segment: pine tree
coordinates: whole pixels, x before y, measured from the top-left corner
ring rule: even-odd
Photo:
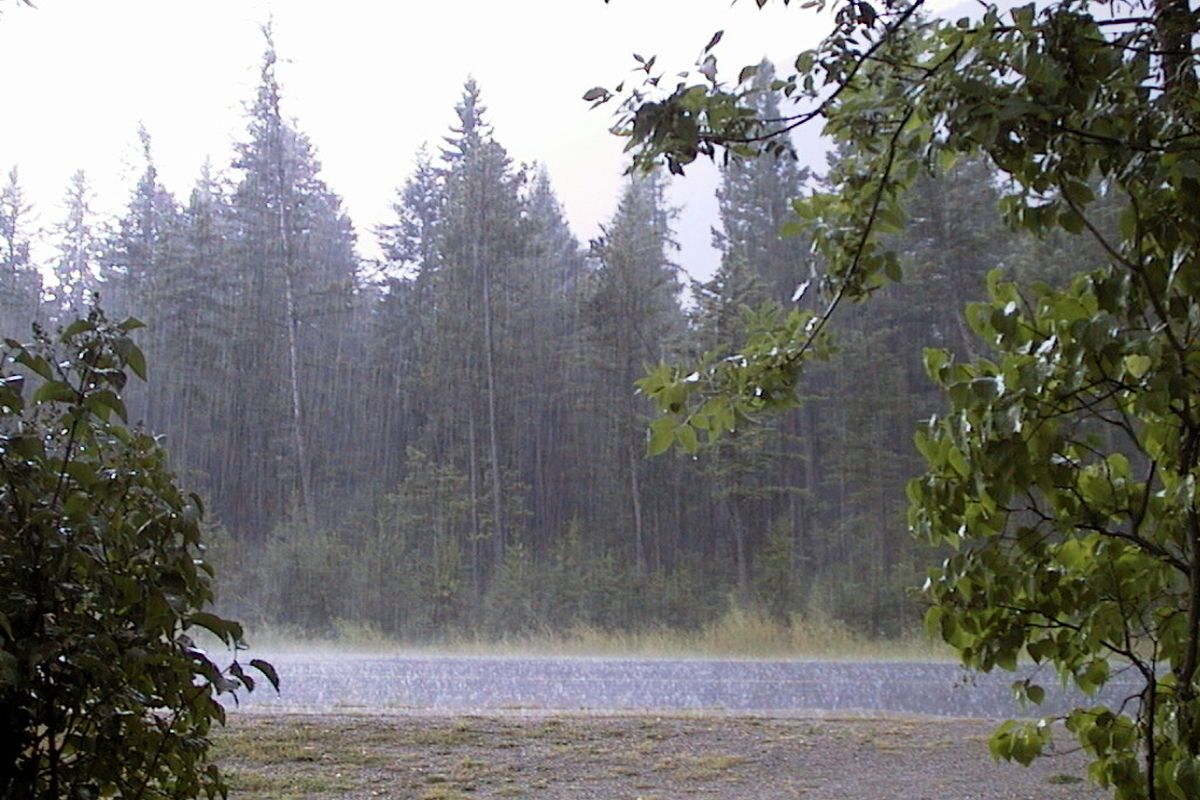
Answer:
[[[241,453],[224,479],[237,506],[228,510],[239,525],[263,533],[290,506],[293,495],[301,518],[312,526],[317,520],[316,481],[329,475],[316,475],[316,464],[332,468],[338,463],[335,452],[326,451],[314,458],[314,442],[338,441],[337,436],[317,435],[333,419],[323,421],[323,413],[339,392],[346,391],[346,375],[328,370],[347,343],[337,324],[352,312],[357,268],[353,230],[336,197],[319,178],[319,166],[308,139],[284,119],[276,70],[277,58],[269,28],[260,84],[250,114],[248,140],[239,145],[234,167],[241,174],[230,205],[233,230],[232,326],[235,343],[230,364],[248,402],[235,408],[228,443]],[[279,470],[263,475],[262,463],[276,464]],[[276,421],[287,420],[281,430]]]
[[[8,173],[7,181],[0,190],[0,336],[22,339],[28,335],[30,324],[39,319],[42,284],[40,275],[31,260],[30,247],[29,218],[32,208],[26,201],[19,180],[17,167],[13,167]]]
[[[68,316],[84,315],[99,288],[97,266],[100,243],[94,227],[94,216],[91,206],[91,192],[84,172],[80,170],[73,174],[64,201],[66,213],[63,219],[56,227],[58,255],[53,268],[58,283],[52,292],[54,312]]]
[[[714,243],[722,255],[722,268],[732,279],[738,272],[752,275],[762,289],[748,305],[745,298],[727,300],[732,310],[743,304],[755,308],[767,299],[787,308],[811,308],[817,299],[818,268],[803,237],[783,235],[795,218],[791,202],[802,193],[810,176],[789,152],[783,151],[756,159],[733,158],[723,167],[718,197],[721,230],[714,232]],[[793,409],[766,423],[775,434],[772,466],[775,486],[772,519],[760,519],[760,528],[773,523],[773,517],[785,513],[794,541],[791,550],[797,559],[804,557],[816,535],[816,489],[820,456],[818,447],[822,403],[818,393],[810,391],[799,408]],[[752,82],[751,102],[759,118],[774,119],[781,117],[777,96],[770,88],[776,72],[769,61],[759,63]],[[727,281],[721,288],[727,294],[737,283]],[[748,440],[738,448],[746,453],[753,445]]]
[[[169,382],[167,442],[176,467],[209,492],[216,487],[215,479],[224,469],[220,435],[230,415],[230,405],[240,399],[226,388],[234,385],[228,322],[232,316],[232,277],[228,270],[230,221],[227,197],[212,174],[211,165],[205,163],[184,207],[179,212],[172,262],[165,275],[160,301],[169,312],[158,316],[157,326],[162,332],[163,366],[155,371],[156,379]]]
[[[135,316],[146,324],[139,341],[150,363],[157,365],[155,379],[142,386],[131,386],[127,399],[136,417],[143,419],[151,430],[173,429],[176,425],[169,399],[174,392],[171,382],[183,354],[172,351],[172,344],[180,340],[184,331],[178,327],[180,309],[169,301],[169,294],[182,266],[177,250],[180,232],[179,210],[174,199],[159,181],[152,153],[150,136],[144,127],[139,127],[138,133],[145,164],[124,215],[107,238],[99,262],[101,284],[105,307],[118,318]]]
[[[647,365],[663,361],[681,332],[684,319],[677,299],[681,288],[668,252],[674,246],[670,230],[670,213],[664,201],[662,183],[655,174],[630,179],[615,214],[595,248],[601,264],[591,278],[585,315],[598,385],[592,386],[593,409],[605,423],[605,447],[593,455],[597,466],[609,472],[601,479],[606,484],[617,475],[623,475],[623,487],[616,490],[613,507],[623,507],[632,537],[633,562],[639,574],[647,570],[649,536],[645,494],[644,431],[649,410],[634,393],[634,382]]]
[[[767,449],[767,443],[777,437],[776,431],[764,424],[747,425],[706,450],[700,458],[701,470],[712,481],[716,515],[732,534],[734,568],[740,598],[749,599],[754,526],[762,533],[770,518],[760,512],[754,520],[751,506],[775,493],[771,482],[778,471],[780,459]],[[725,253],[721,266],[711,280],[693,287],[696,306],[693,316],[693,341],[711,358],[733,357],[745,342],[748,317],[767,300],[767,290],[763,281],[745,263],[739,251]]]
[[[784,235],[785,229],[795,218],[791,202],[801,194],[809,178],[808,170],[800,167],[793,155],[781,154],[753,159],[732,158],[723,166],[718,196],[721,230],[715,231],[714,240],[724,260],[733,259],[745,265],[761,279],[769,297],[780,303],[796,302],[797,287],[815,276],[815,266],[807,243],[801,237]],[[758,66],[753,82],[753,106],[760,118],[777,119],[781,117],[777,94],[769,89],[776,73],[770,62],[764,61]]]
[[[544,168],[535,167],[525,201],[527,246],[517,272],[512,276],[511,300],[513,308],[512,339],[519,357],[509,359],[512,391],[508,405],[513,422],[514,468],[522,484],[529,487],[534,556],[548,552],[549,543],[565,530],[576,510],[572,506],[572,476],[578,476],[578,454],[582,445],[573,435],[572,413],[578,411],[581,387],[586,386],[582,339],[578,336],[581,290],[586,273],[585,257],[569,227]]]
[[[517,356],[512,339],[514,292],[525,246],[520,189],[525,176],[514,168],[505,149],[494,140],[476,82],[468,80],[456,112],[459,121],[442,151],[442,170],[445,199],[437,238],[439,250],[432,302],[437,310],[431,334],[436,346],[438,370],[429,376],[442,397],[456,398],[455,407],[442,409],[430,420],[432,439],[460,457],[465,453],[473,508],[472,562],[477,581],[482,574],[483,554],[478,548],[485,535],[490,542],[489,564],[500,564],[509,537],[505,475],[512,466],[508,454],[513,446],[511,418],[505,416],[501,398],[511,392],[509,363]]]
[[[392,207],[396,221],[379,226],[375,232],[384,255],[382,293],[374,310],[370,341],[370,385],[380,400],[380,411],[374,419],[375,434],[371,440],[372,462],[383,487],[392,487],[401,479],[408,449],[417,445],[419,437],[443,405],[438,396],[422,389],[432,384],[430,371],[435,353],[434,330],[441,315],[445,314],[444,299],[439,299],[440,226],[445,209],[444,177],[423,146],[417,155],[414,171],[398,192]]]

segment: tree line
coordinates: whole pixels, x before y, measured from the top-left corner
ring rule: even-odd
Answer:
[[[756,315],[786,315],[815,306],[823,268],[804,237],[782,235],[793,217],[791,201],[820,180],[789,158],[732,159],[721,170],[719,270],[707,281],[686,283],[673,260],[672,212],[657,174],[633,174],[601,235],[584,246],[574,237],[543,167],[515,163],[492,131],[478,84],[468,79],[456,108],[457,122],[435,149],[423,149],[396,194],[393,218],[373,231],[384,257],[376,264],[357,254],[357,232],[334,190],[323,181],[315,147],[286,112],[270,42],[244,134],[225,170],[205,167],[186,201],[173,197],[158,180],[149,134],[140,131],[145,165],[121,217],[98,221],[83,173],[70,181],[64,219],[52,230],[54,280],[43,286],[17,170],[0,191],[0,321],[7,336],[20,336],[32,318],[47,327],[81,312],[96,295],[113,317],[136,316],[151,378],[128,397],[132,415],[165,439],[174,470],[209,501],[222,604],[241,618],[323,631],[345,619],[415,640],[452,634],[701,625],[738,603],[787,621],[793,613],[827,616],[879,635],[905,632],[923,609],[908,595],[928,560],[911,545],[904,524],[904,483],[920,470],[911,432],[941,404],[910,344],[923,341],[971,356],[972,339],[957,309],[982,293],[983,275],[995,267],[1043,278],[1053,242],[1013,244],[996,213],[997,177],[983,162],[967,162],[911,191],[909,228],[895,242],[919,280],[892,288],[846,319],[838,351],[811,372],[795,409],[748,425],[694,456],[674,452],[647,458],[647,427],[655,411],[634,385],[655,363],[735,356]],[[760,116],[775,115],[770,66],[758,69]]]

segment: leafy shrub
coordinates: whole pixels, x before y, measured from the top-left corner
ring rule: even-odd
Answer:
[[[160,443],[143,431],[128,428],[121,394],[129,370],[145,378],[144,358],[128,334],[141,324],[133,320],[114,326],[97,310],[63,330],[54,340],[36,329],[32,345],[6,340],[0,351],[0,721],[0,798],[118,797],[181,798],[225,796],[226,788],[217,767],[207,762],[210,728],[226,717],[218,697],[255,684],[236,661],[224,670],[195,644],[188,631],[202,627],[236,650],[241,647],[241,627],[204,610],[212,600],[212,570],[204,560],[200,532],[202,503],[176,487]],[[278,679],[269,663],[250,661],[278,689]]]

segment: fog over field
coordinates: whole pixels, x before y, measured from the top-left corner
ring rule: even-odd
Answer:
[[[253,712],[350,713],[493,713],[523,715],[552,712],[633,713],[683,711],[698,713],[755,713],[770,716],[801,716],[821,713],[994,719],[1007,717],[1064,713],[1085,698],[1057,687],[1054,677],[1027,667],[1019,675],[999,674],[976,676],[951,663],[810,661],[783,660],[769,661],[610,657],[440,656],[369,654],[328,651],[324,653],[291,652],[270,657],[282,676],[283,692],[253,694],[237,706]],[[1035,711],[1013,700],[1012,680],[1027,677],[1047,684],[1051,692]],[[1092,702],[1121,703],[1132,691],[1134,683],[1117,678]]]

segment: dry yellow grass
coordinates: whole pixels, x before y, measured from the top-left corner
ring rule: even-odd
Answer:
[[[336,624],[334,635],[316,638],[295,630],[272,628],[253,629],[247,638],[256,649],[279,652],[322,648],[378,653],[419,653],[468,655],[621,656],[656,658],[691,657],[753,658],[758,659],[780,658],[925,661],[951,659],[950,650],[916,632],[894,640],[866,636],[839,622],[793,615],[786,624],[755,611],[735,608],[700,629],[688,631],[663,627],[632,631],[614,631],[582,626],[559,632],[494,638],[457,636],[430,642],[406,642],[391,638],[368,625],[341,621]]]

